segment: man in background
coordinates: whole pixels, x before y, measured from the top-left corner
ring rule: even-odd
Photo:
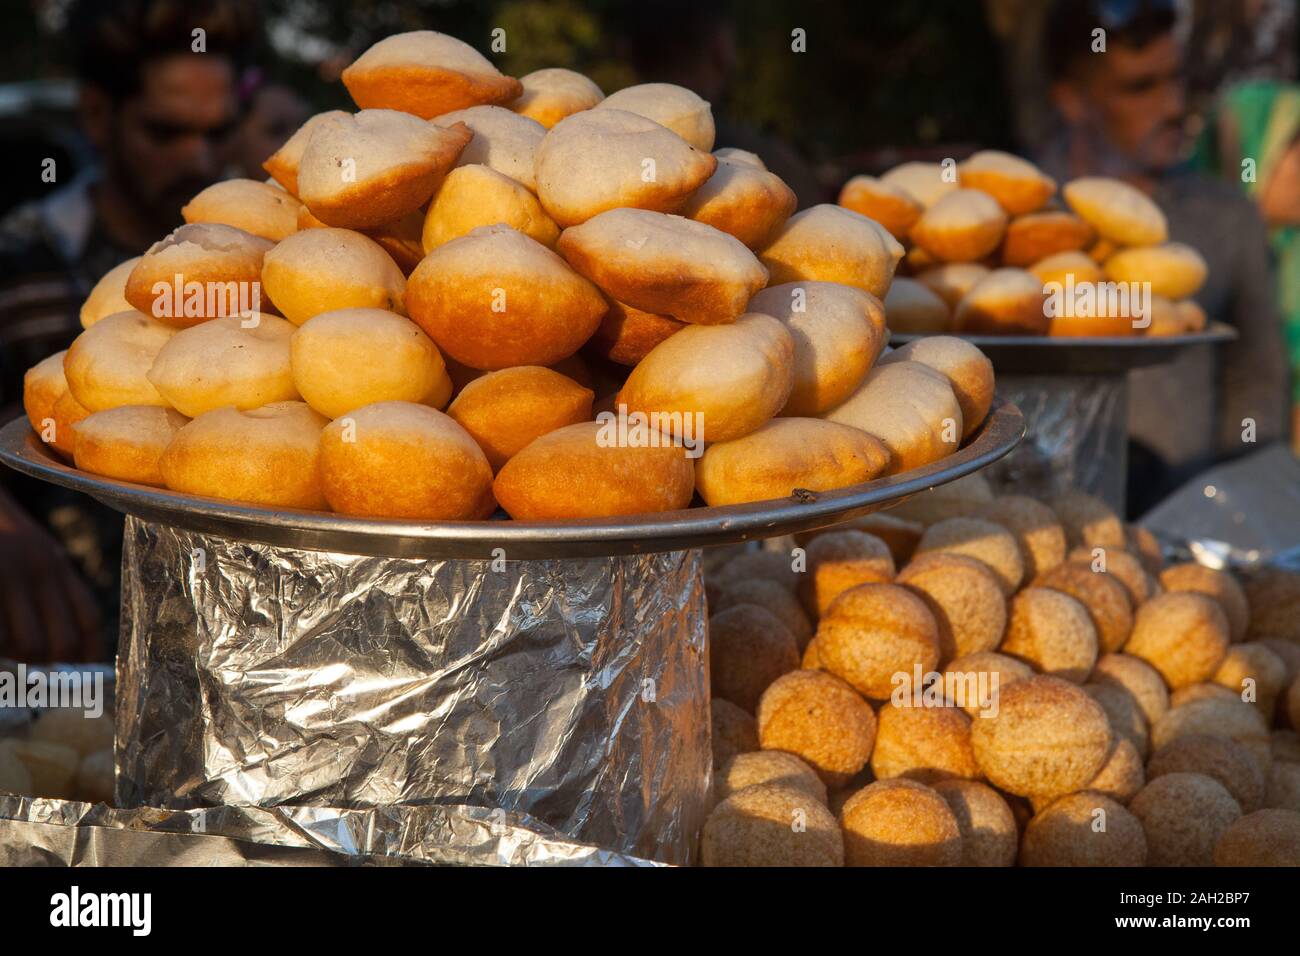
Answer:
[[[197,192],[218,179],[230,161],[230,142],[238,120],[237,85],[242,56],[252,43],[255,19],[251,4],[232,0],[82,0],[69,8],[65,32],[72,44],[79,86],[78,115],[82,130],[93,146],[100,162],[69,181],[58,167],[46,197],[16,208],[0,224],[0,400],[6,421],[18,415],[23,370],[68,345],[79,330],[79,307],[97,280],[114,265],[143,251],[181,223],[180,208]],[[114,629],[122,518],[86,498],[4,472],[0,508],[0,655],[31,661],[97,659]],[[100,623],[93,612],[96,602],[104,612]]]
[[[231,171],[233,176],[259,180],[268,178],[262,163],[280,148],[285,142],[311,115],[310,105],[291,88],[280,83],[266,82],[260,71],[255,70],[245,77],[241,99],[246,104],[236,136]]]
[[[1122,178],[1151,196],[1168,218],[1170,240],[1192,245],[1209,264],[1208,279],[1196,298],[1211,319],[1234,325],[1239,337],[1234,344],[1190,350],[1170,365],[1134,372],[1130,379],[1130,514],[1138,515],[1206,466],[1285,437],[1288,375],[1264,225],[1252,203],[1230,185],[1191,171],[1185,161],[1188,149],[1184,51],[1177,35],[1177,0],[1057,0],[1046,19],[1046,55],[1052,74],[1050,95],[1060,126],[1038,159],[1062,183],[1085,174]],[[1104,30],[1105,52],[1093,52],[1098,30]]]

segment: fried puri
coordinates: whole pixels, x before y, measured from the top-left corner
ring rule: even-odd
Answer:
[[[304,150],[316,128],[325,122],[349,114],[340,110],[332,110],[313,115],[306,121],[286,140],[282,146],[263,163],[263,169],[292,196],[297,197],[298,192],[297,181],[298,170]]]
[[[1043,211],[1015,217],[1009,222],[1002,243],[1000,254],[1002,263],[1008,266],[1028,269],[1038,275],[1038,264],[1050,258],[1065,255],[1081,255],[1089,266],[1093,262],[1081,252],[1095,240],[1095,233],[1082,219],[1070,213],[1061,211]],[[1084,275],[1076,275],[1076,280],[1082,280]]]
[[[736,238],[751,249],[762,249],[775,232],[794,212],[797,206],[797,196],[775,173],[717,155],[718,165],[713,174],[690,198],[681,211],[685,217],[711,226]]]
[[[405,302],[410,315],[447,355],[472,368],[492,370],[519,365],[550,365],[572,354],[591,336],[607,307],[604,299],[592,284],[572,270],[566,262],[548,248],[516,230],[501,224],[478,228],[433,250],[409,277]]]
[[[704,223],[643,209],[619,208],[598,214],[582,224],[565,229],[558,240],[557,250],[571,266],[613,299],[645,311],[669,316],[684,322],[705,325],[729,323],[746,311],[746,304],[767,282],[767,272],[751,252],[737,238]]]
[[[434,125],[450,129],[458,123],[464,123],[473,135],[455,162],[455,166],[476,165],[485,166],[521,184],[531,192],[536,192],[536,150],[546,135],[546,128],[537,122],[501,106],[480,105],[447,113],[434,118]]]
[[[690,426],[696,440],[726,442],[751,434],[776,415],[785,404],[793,385],[794,341],[784,324],[766,314],[748,313],[732,324],[711,326],[695,325],[686,327],[654,348],[632,371],[617,398],[631,412],[659,416],[660,428],[669,420],[673,430]]]
[[[494,471],[499,471],[507,461],[538,437],[562,427],[590,420],[594,393],[571,379],[547,368],[535,366],[519,366],[488,373],[467,384],[448,408],[446,413],[467,431],[484,451]]]
[[[536,180],[538,197],[548,214],[563,228],[576,225],[610,209],[628,207],[678,213],[691,195],[713,175],[719,161],[709,153],[697,150],[671,130],[648,118],[621,109],[599,108],[576,113],[558,122],[546,135],[536,152]]]
[[[645,83],[625,87],[606,97],[594,106],[594,110],[612,109],[625,111],[651,120],[673,131],[695,149],[708,154],[714,147],[715,129],[710,104],[690,89],[670,83]]]
[[[876,478],[889,463],[889,454],[876,438],[858,429],[812,418],[775,418],[742,438],[710,443],[695,465],[697,490],[707,505],[718,506],[784,498],[801,491],[822,492],[851,486]]]
[[[771,274],[771,284],[777,284],[802,280],[818,280],[838,282],[860,288],[878,297],[884,297],[904,249],[878,222],[839,206],[820,204],[797,213],[786,221],[759,257]]]
[[[217,223],[199,222],[179,227],[144,253],[127,278],[124,296],[133,307],[167,325],[183,328],[212,318],[246,312],[245,303],[256,309],[264,258],[274,246],[272,242],[234,227]]]
[[[404,111],[426,120],[454,110],[482,104],[506,103],[518,98],[524,89],[517,79],[503,75],[494,65],[471,46],[446,34],[424,30],[391,35],[374,44],[342,71],[342,80],[353,100],[363,109],[379,108]]]
[[[110,478],[158,487],[166,485],[159,467],[160,459],[176,432],[189,421],[186,417],[173,409],[151,406],[124,405],[91,414],[75,424],[75,461],[77,469]]]
[[[693,467],[681,447],[670,444],[620,445],[608,436],[606,426],[598,422],[583,422],[549,432],[527,445],[502,467],[493,485],[496,499],[512,518],[523,520],[600,517],[682,509],[690,503],[694,488]]]
[[[894,278],[884,299],[884,306],[887,324],[892,333],[915,335],[931,335],[950,331],[952,320],[952,309],[939,294],[919,281],[900,276]]]
[[[1032,163],[1020,157],[998,150],[980,150],[958,165],[957,170],[962,188],[981,191],[993,197],[1007,214],[1015,216],[1031,213],[1045,205],[1056,191],[1056,182]]]
[[[180,210],[186,223],[208,222],[225,224],[270,241],[277,242],[298,230],[298,214],[302,204],[285,190],[266,183],[248,179],[232,179],[218,182],[202,190]]]
[[[1164,215],[1156,204],[1139,190],[1119,180],[1101,177],[1084,177],[1067,182],[1062,190],[1065,199],[1071,209],[1095,229],[1101,238],[1122,246],[1147,246],[1164,242],[1167,237],[1167,223]]]
[[[261,274],[261,281],[270,300],[285,318],[299,326],[315,315],[336,310],[356,308],[384,309],[406,315],[404,303],[406,280],[401,270],[383,248],[372,239],[351,230],[328,228],[302,230],[280,242],[266,255]]]
[[[592,108],[604,98],[604,94],[594,82],[582,74],[564,68],[545,68],[534,71],[519,78],[522,88],[522,95],[508,104],[510,109],[539,123],[548,130],[569,115]]]
[[[307,320],[290,338],[292,381],[305,402],[330,420],[363,406],[385,401],[416,402],[442,408],[453,390],[440,351],[418,326],[403,316],[381,309],[353,308],[320,313]]]
[[[232,316],[215,319],[177,332],[161,347],[146,376],[166,402],[190,419],[225,405],[247,410],[278,402],[296,401],[300,397],[291,371],[290,344],[296,330],[292,322],[270,315],[256,313],[247,318]]]
[[[986,417],[994,397],[994,375],[992,363],[978,348],[966,341],[952,336],[933,336],[913,341],[891,352],[880,360],[882,365],[898,361],[915,361],[943,374],[949,381],[962,412],[963,439],[976,430]]]
[[[124,296],[127,280],[141,257],[137,256],[126,260],[113,267],[98,280],[81,306],[79,315],[82,328],[88,328],[104,317],[124,311],[129,311],[133,308]]]
[[[584,349],[619,365],[635,366],[656,346],[683,328],[686,324],[666,315],[647,312],[613,300]]]
[[[457,167],[448,174],[434,194],[424,218],[421,236],[423,250],[426,254],[449,241],[468,234],[478,227],[500,223],[515,229],[547,247],[554,247],[560,233],[558,226],[547,215],[534,195],[518,182],[488,166],[475,164]]]
[[[747,311],[770,315],[785,324],[794,338],[794,382],[790,395],[781,413],[792,416],[819,415],[842,403],[858,388],[885,345],[885,318],[880,301],[870,294],[854,287],[831,282],[802,281],[771,286],[759,292],[748,302]]]
[[[146,405],[167,406],[169,402],[148,379],[148,373],[160,351],[176,333],[176,329],[137,311],[129,311],[107,317],[77,336],[65,356],[63,364],[68,390],[80,405],[92,412],[124,405]]]
[[[848,180],[842,188],[837,201],[842,206],[876,221],[886,228],[899,241],[905,240],[924,210],[922,204],[901,188],[871,176],[859,175]]]
[[[336,512],[355,515],[426,520],[485,519],[495,508],[491,492],[492,472],[485,456],[469,434],[447,415],[426,405],[403,401],[383,401],[357,408],[329,424],[321,434],[319,465],[323,495]]]
[[[927,268],[915,275],[915,280],[923,285],[940,297],[948,307],[950,312],[956,309],[959,302],[975,285],[988,276],[991,270],[984,265],[973,263],[948,263]]]
[[[1050,325],[1043,286],[1037,278],[1025,270],[1012,268],[999,268],[991,272],[970,289],[958,304],[954,313],[953,327],[955,331],[967,334],[1010,335],[1039,335],[1048,333]]]
[[[916,362],[900,361],[879,366],[869,372],[862,385],[846,401],[820,416],[827,420],[860,428],[879,439],[892,455],[886,474],[910,470],[942,459],[958,448],[963,429],[961,408],[949,380],[929,367]]]
[[[1104,266],[1107,278],[1118,283],[1150,283],[1151,294],[1171,300],[1188,299],[1200,290],[1208,274],[1208,267],[1203,257],[1193,248],[1183,243],[1172,242],[1151,246],[1123,249],[1107,259]]]
[[[325,119],[314,130],[301,157],[297,177],[298,196],[314,216],[329,226],[354,229],[372,229],[401,218],[424,206],[474,135],[464,123],[444,127],[392,109],[364,109],[358,113]]]
[[[910,237],[919,247],[939,261],[948,262],[978,261],[993,252],[1001,242],[1007,225],[1007,217],[994,198],[987,193],[971,189],[961,188],[948,193],[926,209],[911,230]]]
[[[179,492],[253,503],[273,507],[324,509],[327,504],[322,493],[318,463],[321,431],[328,422],[303,402],[281,402],[250,410],[223,407],[203,414],[177,431],[160,459],[160,469],[167,488]]]

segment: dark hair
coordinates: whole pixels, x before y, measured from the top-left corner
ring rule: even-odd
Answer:
[[[258,36],[256,11],[248,0],[75,0],[68,14],[65,30],[72,44],[76,73],[82,82],[98,87],[119,101],[137,94],[141,87],[143,66],[168,56],[193,53],[194,29],[204,29],[204,53],[231,60],[239,70],[251,53]]]
[[[1174,30],[1177,22],[1176,0],[1056,0],[1049,11],[1045,31],[1045,48],[1047,67],[1053,80],[1061,79],[1076,73],[1080,65],[1092,58],[1093,31],[1099,27],[1105,30],[1107,47],[1120,46],[1138,50]]]

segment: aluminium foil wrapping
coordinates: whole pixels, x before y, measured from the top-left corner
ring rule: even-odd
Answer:
[[[65,800],[0,795],[0,866],[238,866],[261,865],[324,866],[375,865],[576,866],[648,866],[647,861],[572,841],[533,821],[476,807],[454,806],[395,807],[357,810],[316,807],[228,807],[190,810],[122,809]]]
[[[1121,513],[1125,511],[1128,424],[1127,377],[1123,372],[1111,374],[1067,374],[1033,375],[1004,373],[997,376],[997,396],[1018,406],[1026,418],[1026,438],[1006,456],[983,471],[996,492],[1028,495],[1047,500],[1075,488],[1099,497]]]
[[[451,804],[525,816],[576,842],[668,863],[689,863],[710,802],[711,777],[705,604],[698,552],[519,562],[389,558],[311,551],[232,540],[127,517],[123,563],[123,618],[118,664],[116,723],[117,804],[124,808],[279,807],[370,808]]]

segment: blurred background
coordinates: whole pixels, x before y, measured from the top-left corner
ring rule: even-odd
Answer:
[[[68,344],[79,329],[76,311],[99,276],[180,224],[180,206],[208,183],[226,177],[265,178],[260,165],[310,114],[350,106],[339,72],[374,41],[396,32],[433,28],[469,42],[512,76],[555,65],[587,73],[608,93],[633,83],[664,80],[692,88],[713,104],[718,145],[752,149],[796,191],[801,207],[833,201],[850,175],[879,173],[906,160],[962,159],[980,148],[1006,149],[1033,158],[1060,181],[1086,173],[1122,176],[1154,196],[1169,217],[1172,238],[1194,245],[1209,262],[1211,280],[1197,298],[1212,319],[1236,325],[1242,338],[1218,360],[1203,355],[1200,368],[1174,370],[1134,399],[1152,421],[1134,424],[1131,518],[1191,473],[1241,452],[1239,406],[1258,420],[1259,442],[1300,440],[1300,209],[1300,104],[1296,0],[893,0],[802,3],[780,0],[268,0],[7,0],[0,8],[0,158],[6,168],[0,196],[0,414],[5,422],[20,413],[22,371]],[[0,472],[0,654],[33,659],[95,659],[108,653],[115,633],[119,516]],[[203,27],[204,57],[192,56],[194,27]],[[1106,32],[1105,56],[1094,46],[1098,26]]]
[[[550,65],[586,72],[608,93],[632,83],[677,76],[703,94],[726,124],[778,138],[807,163],[823,196],[801,196],[802,204],[834,195],[848,174],[881,171],[905,159],[958,157],[982,147],[1032,151],[1052,129],[1045,36],[1051,0],[913,0],[795,3],[784,0],[747,0],[739,3],[669,0],[264,0],[217,5],[245,9],[244,35],[233,44],[240,62],[242,105],[268,151],[311,112],[351,106],[338,77],[343,67],[378,38],[403,30],[434,29],[460,37],[489,55],[503,71],[517,76]],[[25,169],[46,156],[66,160],[73,171],[93,156],[76,123],[76,48],[68,32],[71,0],[10,0],[0,11],[0,137],[6,161]],[[1175,0],[1179,36],[1186,44],[1187,129],[1194,137],[1220,89],[1247,78],[1296,79],[1296,0]],[[42,191],[35,176],[6,177],[0,212]],[[792,30],[805,30],[806,53],[791,56]],[[492,51],[492,30],[504,29],[505,51]],[[176,2],[172,6],[199,12],[208,4]],[[1141,8],[1121,0],[1098,8]]]

